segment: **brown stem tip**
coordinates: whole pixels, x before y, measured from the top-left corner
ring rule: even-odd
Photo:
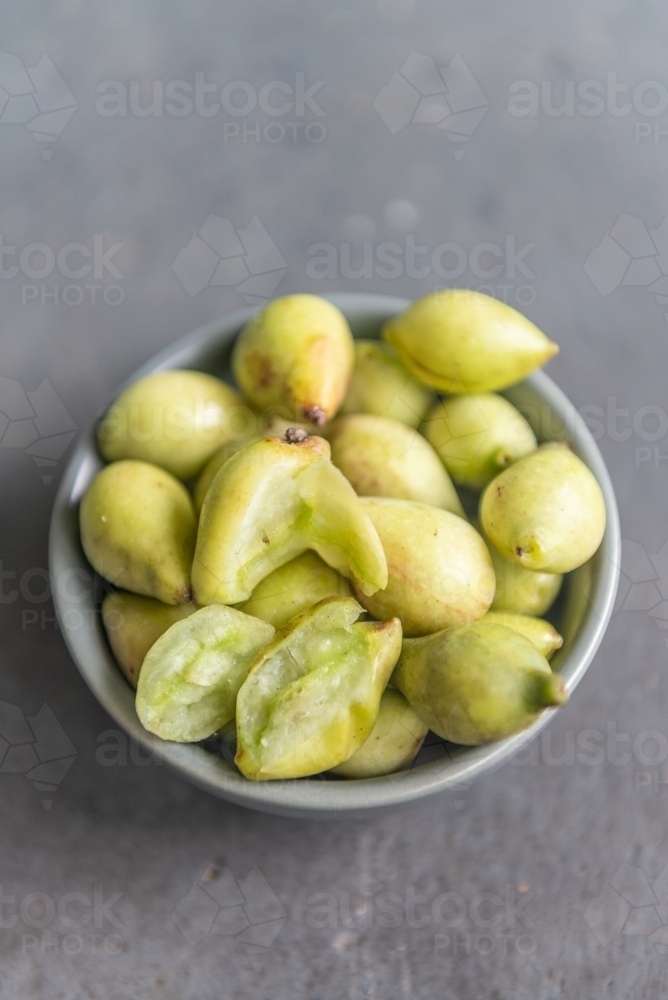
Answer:
[[[324,410],[319,405],[311,405],[303,408],[304,417],[310,422],[316,424],[317,426],[321,426],[325,424],[327,420],[327,416]]]
[[[296,444],[305,441],[309,436],[307,431],[301,428],[295,427],[289,427],[285,432],[285,439],[288,444]]]

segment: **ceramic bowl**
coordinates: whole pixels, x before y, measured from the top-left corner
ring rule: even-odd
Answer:
[[[326,776],[288,781],[250,782],[240,774],[219,746],[166,742],[144,730],[135,712],[134,693],[115,663],[103,629],[95,587],[84,584],[94,576],[79,544],[78,503],[102,463],[96,447],[94,424],[78,441],[60,484],[54,505],[50,536],[50,568],[55,584],[55,603],[61,629],[76,665],[101,705],[130,736],[162,762],[188,780],[215,795],[253,809],[281,815],[323,819],[339,816],[362,816],[408,806],[420,800],[468,785],[476,776],[506,762],[548,725],[554,710],[545,711],[533,726],[510,739],[480,747],[457,747],[431,736],[411,768],[388,776],[361,780],[347,780]],[[620,566],[620,531],[615,495],[602,457],[590,433],[573,405],[547,375],[538,371],[503,394],[526,414],[539,439],[566,439],[599,481],[607,508],[607,528],[600,548],[589,562],[566,577],[559,600],[550,615],[565,639],[551,665],[563,675],[571,695],[586,671],[602,639],[613,608]],[[227,378],[232,341],[256,309],[248,308],[196,330],[159,353],[133,374],[128,383],[155,371],[173,368],[193,368]],[[380,295],[351,293],[326,296],[345,313],[355,337],[376,338],[384,322],[407,307],[408,301]]]

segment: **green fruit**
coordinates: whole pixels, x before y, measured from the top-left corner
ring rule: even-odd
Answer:
[[[97,474],[86,491],[80,506],[80,528],[82,545],[87,558],[96,571],[120,588],[155,598],[166,604],[187,604],[191,598],[190,572],[195,544],[196,524],[190,496],[184,486],[166,471],[145,462],[126,460],[109,464]]]
[[[154,644],[146,655],[139,677],[136,700],[136,710],[142,725],[149,731],[166,740],[193,742],[207,738],[233,718],[238,692],[256,655],[274,636],[274,627],[231,608],[216,605],[199,610],[186,619],[171,626]]]
[[[372,593],[387,583],[386,561],[378,536],[352,487],[329,460],[330,448],[325,440],[296,429],[285,436],[290,439],[266,438],[244,448],[225,463],[216,475],[206,495],[200,518],[192,576],[196,604],[235,604],[248,599],[261,579],[307,549],[314,549],[328,565],[347,576],[354,571],[362,588]]]
[[[243,407],[241,399],[234,390],[219,379],[201,372],[184,370],[170,370],[152,374],[137,381],[124,390],[108,411],[98,430],[98,441],[101,452],[107,460],[136,459],[156,464],[181,479],[187,479],[197,474],[212,453],[234,437],[234,425]]]
[[[546,659],[550,659],[554,652],[563,645],[563,638],[550,623],[542,619],[527,615],[504,612],[490,611],[485,614],[480,621],[487,622],[492,622],[509,627],[523,635],[531,641]]]
[[[243,436],[229,442],[213,454],[206,464],[197,480],[193,494],[193,500],[198,516],[201,511],[206,493],[217,472],[228,459],[243,448],[265,437],[282,437],[289,428],[296,426],[307,431],[307,433],[313,433],[313,427],[303,424],[296,424],[279,416],[273,415],[266,418],[259,418],[251,425],[253,429]]]
[[[443,508],[463,516],[463,509],[453,485],[435,451],[418,432],[395,420],[363,414],[358,414],[336,419],[326,433],[332,452],[332,461],[341,471],[359,495],[390,497],[412,500]]]
[[[396,350],[403,363],[416,377],[440,390],[451,393],[479,393],[502,389],[519,381],[546,362],[557,353],[558,347],[524,316],[504,303],[475,291],[464,289],[449,289],[432,293],[415,302],[399,316],[389,321],[383,331],[383,336]]]
[[[212,455],[197,479],[193,493],[193,504],[198,515],[200,514],[206,494],[217,473],[229,458],[248,445],[262,439],[262,435],[253,435],[249,438],[231,442],[225,445]]]
[[[601,490],[594,476],[581,460],[564,443],[543,446],[502,473],[488,485],[481,499],[480,516],[485,533],[501,555],[529,569],[552,573],[566,573],[585,563],[598,549],[604,533],[606,522],[605,504]]]
[[[354,348],[352,336],[345,317],[334,305],[314,295],[297,294],[275,300],[255,315],[241,332],[234,347],[232,365],[237,381],[251,401],[260,409],[278,405],[286,407],[290,416],[322,426],[335,414],[342,402],[348,387],[354,363]]]
[[[398,691],[388,688],[383,693],[377,718],[371,734],[362,746],[345,762],[332,769],[334,773],[350,779],[375,777],[401,770],[414,760],[421,747],[428,730],[428,728],[410,707],[404,697]]]
[[[508,737],[530,726],[546,707],[563,705],[569,698],[563,680],[552,672],[545,658],[527,638],[506,626],[483,621],[441,632],[423,638],[404,641],[401,655],[392,679],[425,724],[442,738],[462,745],[481,745]]]
[[[467,521],[445,510],[409,501],[384,498],[361,498],[362,505],[376,528],[387,559],[388,585],[372,595],[362,593],[356,579],[352,580],[358,599],[374,618],[384,620],[396,616],[401,620],[404,634],[410,636],[426,635],[453,626],[477,620],[488,610],[494,594],[495,582],[491,559],[483,539]]]
[[[433,390],[412,376],[399,359],[393,348],[382,342],[370,340],[356,340],[355,345],[355,364],[348,392],[341,408],[343,414],[364,413],[396,420],[414,428],[418,427],[433,398]]]
[[[355,623],[362,610],[353,598],[332,598],[322,602],[291,621],[258,656],[239,692],[236,711],[238,747],[235,762],[245,777],[255,780],[286,779],[308,776],[337,766],[355,753],[370,735],[379,711],[380,699],[401,649],[401,627],[397,620],[380,623]]]
[[[516,408],[500,395],[486,393],[451,397],[436,404],[427,417],[423,429],[425,436],[437,452],[453,479],[475,490],[480,490],[503,469],[537,448],[536,438],[530,426]]]
[[[136,688],[139,674],[146,654],[157,639],[174,623],[194,613],[195,609],[193,604],[167,605],[157,600],[121,591],[107,594],[102,603],[102,618],[110,645],[120,668],[132,686]]]
[[[488,541],[488,547],[494,568],[496,579],[496,591],[490,610],[532,615],[539,617],[552,606],[560,590],[563,579],[562,575],[546,573],[526,569],[518,563],[505,559]]]
[[[268,622],[278,629],[284,627],[294,616],[304,612],[327,597],[349,597],[350,586],[347,580],[329,566],[314,551],[307,551],[271,573],[259,582],[248,600],[239,606],[239,610]]]

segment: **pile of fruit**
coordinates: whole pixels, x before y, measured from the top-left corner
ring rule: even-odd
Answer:
[[[94,477],[80,505],[83,551],[96,571],[117,588],[103,600],[102,617],[118,664],[136,691],[136,709],[144,728],[166,740],[196,742],[236,727],[236,765],[252,780],[295,778],[331,771],[350,779],[399,771],[414,759],[429,728],[447,741],[473,746],[501,739],[530,726],[544,709],[567,701],[564,683],[547,661],[563,639],[542,616],[555,600],[564,574],[585,563],[599,547],[605,527],[605,506],[598,482],[565,443],[538,443],[526,418],[497,391],[519,381],[558,350],[539,329],[507,305],[467,289],[428,294],[385,325],[382,341],[354,341],[344,316],[333,304],[313,295],[293,295],[274,301],[254,316],[236,339],[231,366],[241,393],[208,373],[166,370],[139,380],[122,392],[98,427],[99,447],[108,464]],[[460,496],[480,495],[477,521],[466,519]]]

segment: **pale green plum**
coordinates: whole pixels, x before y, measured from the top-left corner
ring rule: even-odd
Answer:
[[[248,445],[262,439],[261,434],[255,434],[246,438],[232,441],[222,447],[210,457],[200,474],[193,490],[193,501],[196,512],[200,515],[206,494],[217,473],[229,458]]]
[[[388,688],[383,693],[377,718],[371,734],[361,747],[347,760],[333,769],[333,773],[351,779],[376,777],[401,770],[415,759],[429,730],[399,691]]]
[[[170,370],[151,374],[135,382],[122,392],[109,409],[98,430],[98,440],[101,452],[107,460],[134,459],[150,462],[164,468],[180,479],[189,479],[197,474],[211,455],[220,447],[235,437],[235,423],[245,407],[239,395],[223,381],[206,373],[187,370]]]
[[[154,644],[146,655],[139,677],[136,700],[137,715],[146,729],[166,740],[193,742],[207,738],[234,717],[238,692],[256,655],[269,643],[275,633],[272,626],[232,608],[215,605],[197,611],[187,618],[171,626]]]
[[[354,361],[354,344],[346,318],[336,306],[316,295],[296,294],[274,300],[255,315],[239,334],[233,351],[232,366],[236,379],[250,400],[260,409],[278,405],[287,409],[290,416],[321,426],[333,417],[343,401],[351,378]]]
[[[107,594],[102,603],[102,617],[109,642],[119,667],[132,686],[136,688],[139,674],[146,654],[158,638],[173,624],[194,613],[196,608],[191,604],[167,605],[156,599],[120,591]]]
[[[480,621],[487,622],[492,622],[506,626],[518,632],[528,638],[545,657],[548,661],[556,650],[563,646],[563,638],[550,623],[542,619],[528,615],[494,611],[488,611]]]
[[[315,774],[335,767],[353,755],[371,734],[379,711],[380,700],[401,648],[401,627],[396,619],[381,623],[357,623],[362,609],[353,598],[330,598],[293,619],[256,658],[238,694],[236,714],[238,748],[234,761],[245,776],[253,780],[291,779]]]
[[[445,510],[410,501],[385,498],[367,497],[360,500],[378,533],[387,559],[388,585],[371,595],[362,593],[354,576],[352,580],[358,599],[374,618],[381,620],[396,616],[401,620],[404,634],[408,636],[426,635],[453,626],[477,620],[489,609],[494,595],[495,581],[490,555],[482,538],[465,519]]]
[[[126,460],[109,464],[97,474],[86,491],[80,506],[80,528],[82,545],[87,558],[95,570],[118,587],[159,600],[167,604],[187,604],[191,598],[190,570],[195,546],[196,522],[191,500],[183,484],[163,469],[142,461]]]
[[[354,572],[362,589],[372,593],[387,583],[387,564],[378,535],[350,484],[329,459],[330,449],[326,440],[297,429],[286,432],[286,439],[268,438],[249,445],[230,458],[217,473],[206,495],[200,518],[192,575],[195,603],[201,605],[215,603],[236,604],[249,599],[261,579],[307,549],[315,550],[328,565],[347,576]]]
[[[545,708],[563,705],[569,698],[562,679],[551,671],[548,662],[531,641],[515,630],[496,623],[481,621],[473,624],[453,628],[422,638],[405,640],[392,680],[424,723],[443,739],[462,745],[480,745],[509,737],[533,724]]]
[[[433,400],[433,390],[414,377],[400,361],[396,352],[388,343],[372,340],[356,340],[355,345],[355,364],[348,392],[341,408],[341,414],[364,413],[396,420],[414,428],[418,427]]]
[[[502,389],[519,381],[535,369],[541,366],[557,353],[558,347],[524,316],[503,302],[473,290],[465,289],[447,289],[429,294],[410,305],[403,313],[389,321],[384,327],[383,336],[396,350],[403,363],[417,378],[439,390],[451,393],[479,393]]]
[[[475,490],[480,490],[503,469],[536,449],[537,443],[532,429],[518,410],[503,397],[492,393],[452,396],[436,404],[426,418],[422,432],[438,454],[453,479]]]
[[[540,616],[549,610],[559,593],[563,579],[562,574],[554,574],[526,569],[518,563],[504,558],[487,539],[496,577],[496,590],[490,610]]]
[[[313,551],[306,551],[270,574],[260,581],[252,592],[250,599],[239,606],[239,610],[268,622],[278,629],[286,625],[289,620],[328,597],[350,597],[350,586],[348,580],[331,568]]]
[[[605,531],[606,511],[602,492],[593,474],[566,444],[555,443],[543,446],[504,471],[488,485],[481,499],[480,517],[485,534],[502,555],[529,569],[552,573],[566,573],[585,563],[598,549]]]
[[[295,423],[275,414],[269,414],[262,416],[258,416],[248,425],[249,429],[245,435],[239,436],[222,447],[211,456],[198,478],[193,493],[193,500],[198,516],[201,511],[206,493],[217,472],[228,459],[243,448],[265,437],[282,437],[288,429],[295,426],[310,433],[314,433],[314,426],[301,423]]]
[[[336,419],[325,433],[332,450],[332,461],[341,471],[359,495],[390,497],[412,500],[449,510],[463,517],[463,508],[448,474],[433,448],[417,431],[395,420],[364,414],[358,414]]]

